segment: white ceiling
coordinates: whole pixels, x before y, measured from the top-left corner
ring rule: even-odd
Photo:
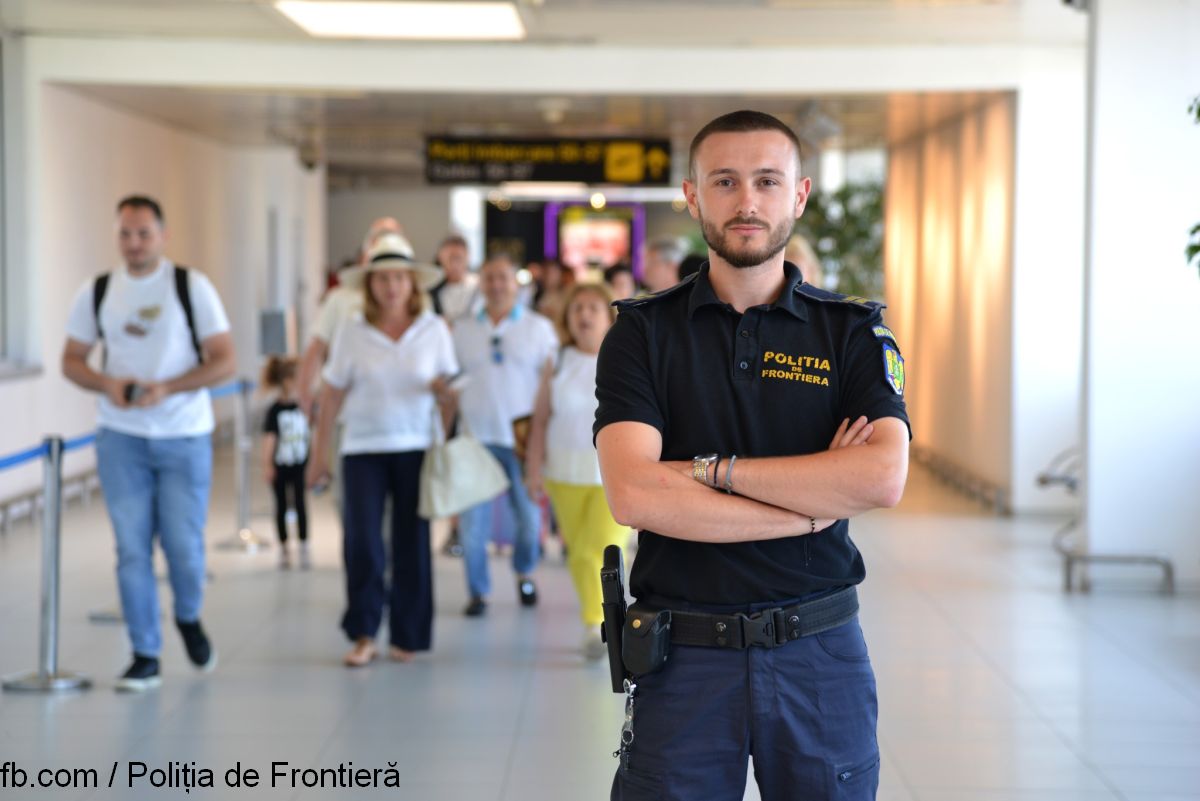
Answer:
[[[593,43],[653,46],[740,45],[806,46],[965,43],[999,43],[1080,44],[1085,34],[1083,15],[1063,7],[1061,0],[517,0],[531,43]],[[304,39],[307,35],[276,11],[269,0],[0,0],[0,24],[13,31],[43,35],[162,36],[273,39]]]
[[[528,95],[340,93],[98,85],[70,87],[101,102],[232,144],[287,144],[318,153],[336,182],[413,182],[421,175],[425,135],[560,136],[635,135],[671,138],[678,154],[701,124],[726,111],[750,106],[775,114],[792,125],[813,146],[872,147],[904,137],[915,125],[977,101],[974,95],[734,96],[646,97],[630,95],[537,97]],[[532,45],[568,43],[585,59],[589,45],[667,48],[763,46],[809,48],[824,46],[1046,45],[1079,48],[1086,39],[1086,17],[1053,0],[518,0]],[[92,38],[169,38],[304,42],[310,38],[276,11],[268,0],[0,0],[0,27],[26,35]],[[518,59],[523,42],[507,46]]]

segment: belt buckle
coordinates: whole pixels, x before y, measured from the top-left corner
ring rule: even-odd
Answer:
[[[788,641],[784,627],[783,608],[773,608],[749,615],[739,614],[743,637],[743,643],[747,646],[757,646],[772,649]]]

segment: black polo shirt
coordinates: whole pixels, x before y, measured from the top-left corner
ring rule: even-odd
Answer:
[[[903,365],[893,334],[883,325],[879,304],[804,285],[798,267],[785,262],[786,286],[774,305],[751,307],[742,315],[715,296],[706,262],[699,273],[655,296],[619,302],[620,314],[602,344],[597,369],[597,411],[594,433],[614,422],[635,421],[650,425],[662,432],[662,460],[687,460],[704,453],[758,457],[810,454],[826,450],[842,419],[896,417],[908,423],[903,396]],[[818,534],[736,544],[710,544],[678,540],[643,530],[629,583],[636,598],[715,605],[744,604],[792,599],[825,589],[860,583],[866,568],[843,520]]]

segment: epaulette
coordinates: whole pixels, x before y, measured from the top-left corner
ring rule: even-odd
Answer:
[[[655,293],[638,297],[615,301],[613,305],[619,310],[642,307],[674,295],[693,286],[700,273],[692,273],[673,286]]]
[[[844,304],[870,312],[877,311],[887,307],[884,304],[854,295],[845,295],[834,292],[805,283],[798,283],[794,288],[795,293],[816,301],[826,303],[837,303]]]

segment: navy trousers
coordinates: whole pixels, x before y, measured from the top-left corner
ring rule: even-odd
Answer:
[[[417,515],[420,470],[424,455],[423,451],[345,455],[342,462],[344,543],[343,550],[346,574],[347,608],[342,620],[342,629],[351,640],[377,636],[386,600],[389,610],[389,640],[392,645],[408,651],[429,650],[432,637],[433,595],[429,523]],[[390,494],[392,501],[390,527],[391,573],[390,590],[385,585],[385,552],[382,529],[385,499]]]
[[[876,736],[877,708],[875,680],[858,618],[827,632],[795,640],[772,650],[754,647],[744,650],[674,646],[663,670],[638,678],[632,728],[634,739],[617,772],[611,792],[611,801],[740,801],[743,797],[750,758],[763,801],[870,801],[875,798],[879,775],[879,753]]]

